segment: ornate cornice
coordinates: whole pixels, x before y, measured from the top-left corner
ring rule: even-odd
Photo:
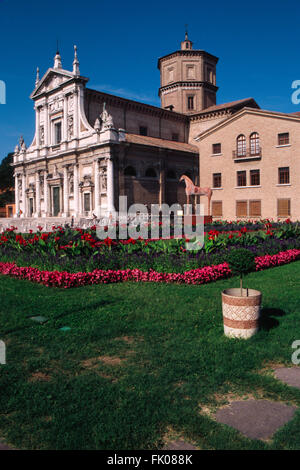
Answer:
[[[214,92],[217,92],[218,88],[218,87],[209,82],[203,81],[177,81],[164,86],[159,88],[159,96],[164,92],[173,89],[186,87],[184,88],[200,88],[204,87]]]
[[[215,64],[217,63],[219,59],[215,56],[203,50],[195,50],[191,49],[193,50],[179,50],[172,53],[166,55],[158,59],[158,62],[157,66],[159,70],[161,62],[168,60],[171,58],[179,56],[187,56],[191,57],[195,56],[199,57],[200,56],[204,56],[207,58],[212,60]]]

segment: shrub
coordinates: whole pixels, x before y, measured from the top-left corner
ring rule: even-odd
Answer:
[[[228,264],[231,271],[234,275],[240,275],[240,281],[241,297],[243,294],[243,289],[242,282],[243,276],[256,269],[255,256],[253,252],[244,248],[240,248],[238,249],[232,250],[227,259]]]

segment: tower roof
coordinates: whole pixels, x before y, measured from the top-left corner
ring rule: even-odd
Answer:
[[[189,41],[187,28],[186,26],[185,37],[184,41],[181,42],[181,50],[189,50],[193,49],[193,43],[190,39]]]

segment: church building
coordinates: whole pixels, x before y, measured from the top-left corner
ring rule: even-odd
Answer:
[[[127,195],[129,208],[132,203],[159,204],[186,203],[184,185],[179,183],[180,176],[186,174],[197,186],[213,188],[211,208],[213,217],[233,220],[237,218],[274,218],[289,217],[300,220],[300,195],[298,179],[300,160],[297,155],[300,142],[300,117],[297,113],[289,114],[262,111],[252,97],[223,104],[217,104],[216,68],[219,58],[202,50],[194,49],[186,33],[180,49],[159,59],[160,83],[161,108],[87,88],[89,79],[80,74],[77,49],[74,45],[74,58],[72,72],[63,68],[60,53],[56,53],[53,66],[40,79],[38,70],[34,89],[31,95],[35,110],[35,136],[28,148],[22,137],[14,152],[14,164],[16,218],[58,217],[67,218],[72,216],[76,219],[107,215],[118,209],[119,196]],[[206,198],[201,196],[201,203],[205,203],[205,213],[209,211]]]

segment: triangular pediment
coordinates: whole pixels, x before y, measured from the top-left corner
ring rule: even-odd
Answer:
[[[58,88],[63,84],[69,81],[74,78],[73,73],[66,71],[62,69],[52,69],[50,68],[45,74],[39,82],[37,86],[31,95],[31,98],[35,98],[37,96],[51,91],[54,89]]]

